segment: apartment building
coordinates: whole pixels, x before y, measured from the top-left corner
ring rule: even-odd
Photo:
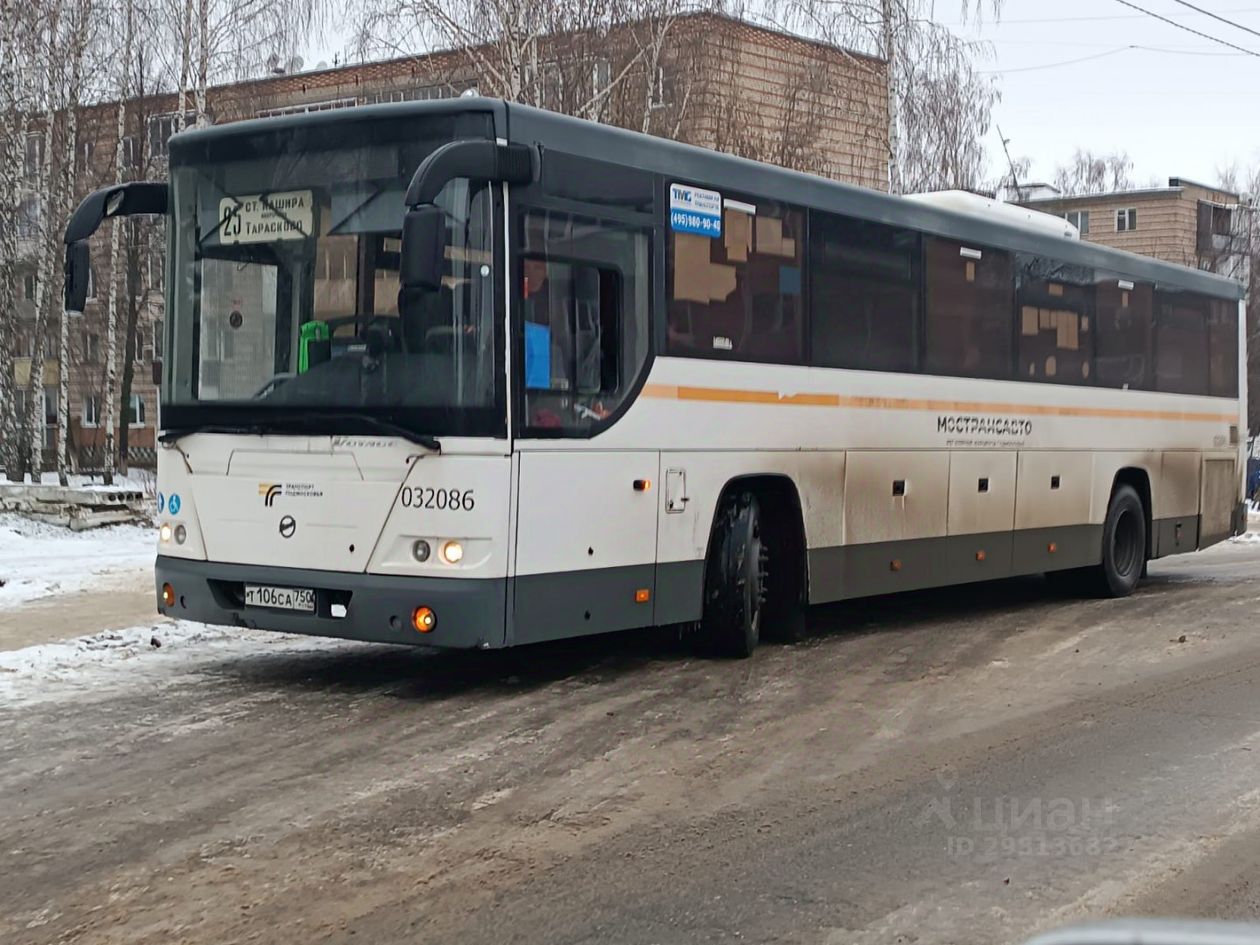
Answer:
[[[554,36],[545,41],[527,100],[537,105],[876,188],[886,188],[888,127],[886,64],[882,60],[768,29],[726,16],[704,13],[678,18],[652,61],[641,61],[643,44],[631,40],[634,23],[600,36]],[[386,102],[434,99],[487,90],[473,66],[477,58],[464,49],[342,67],[283,73],[207,90],[207,120],[217,123]],[[135,220],[124,223],[116,320],[120,331],[118,371],[133,371],[132,399],[119,424],[126,424],[130,463],[153,461],[157,404],[154,364],[162,358],[163,227]],[[108,227],[103,227],[92,244],[93,290],[85,311],[70,328],[69,388],[70,454],[82,468],[98,467],[104,438],[106,319],[110,281]],[[122,159],[128,178],[163,179],[168,139],[180,124],[178,95],[161,94],[128,101]],[[79,121],[77,189],[81,195],[114,179],[118,104],[107,103],[83,109]],[[19,287],[20,324],[15,379],[24,405],[30,381],[36,284],[39,194],[27,195],[21,226],[23,264]],[[55,317],[48,326],[44,366],[45,466],[53,465],[58,383],[57,342],[59,327]],[[36,180],[44,143],[41,134],[27,140],[27,178]],[[123,329],[134,307],[135,340]],[[183,124],[195,118],[186,108]]]
[[[1236,215],[1249,212],[1237,194],[1182,178],[1169,178],[1168,186],[1079,196],[1066,196],[1046,192],[1054,189],[1042,186],[1037,194],[1021,201],[1024,206],[1064,217],[1077,226],[1083,239],[1179,264],[1234,275],[1246,248],[1240,234],[1245,231]]]

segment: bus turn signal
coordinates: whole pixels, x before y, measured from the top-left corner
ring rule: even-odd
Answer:
[[[421,633],[429,633],[433,631],[436,625],[436,615],[428,606],[419,606],[413,611],[412,618],[412,622],[415,629]]]

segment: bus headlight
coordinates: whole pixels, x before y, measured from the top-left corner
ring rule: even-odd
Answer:
[[[450,564],[455,564],[461,561],[464,554],[464,550],[460,542],[451,540],[444,543],[441,549],[441,555],[444,561]]]
[[[412,554],[416,561],[423,563],[429,559],[431,554],[431,547],[428,541],[421,539],[417,539],[412,546]]]
[[[170,523],[164,523],[160,526],[159,535],[160,541],[163,543],[169,543],[172,537],[172,529]]]

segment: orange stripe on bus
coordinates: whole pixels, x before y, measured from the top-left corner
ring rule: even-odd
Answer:
[[[715,388],[657,384],[645,384],[641,394],[648,398],[703,402],[836,407],[858,409],[876,409],[1079,417],[1088,418],[1218,422],[1234,423],[1238,421],[1237,415],[1180,411],[1124,409],[1120,408],[1032,405],[879,397],[847,396],[822,393],[804,393],[786,394],[773,391]]]

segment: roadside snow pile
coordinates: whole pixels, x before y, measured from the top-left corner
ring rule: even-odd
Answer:
[[[11,708],[20,704],[63,699],[71,695],[105,698],[121,690],[167,684],[183,676],[201,674],[230,660],[251,659],[279,653],[288,656],[361,648],[363,644],[263,631],[204,625],[187,621],[155,623],[10,651],[0,651],[0,707]]]
[[[1234,536],[1229,539],[1231,542],[1247,544],[1260,542],[1260,532],[1249,531],[1237,536]]]
[[[62,527],[33,521],[17,515],[0,513],[0,609],[6,609],[55,593],[73,592],[91,583],[103,574],[151,565],[155,556],[155,534],[152,528],[130,525],[110,526],[90,532],[74,532]]]

